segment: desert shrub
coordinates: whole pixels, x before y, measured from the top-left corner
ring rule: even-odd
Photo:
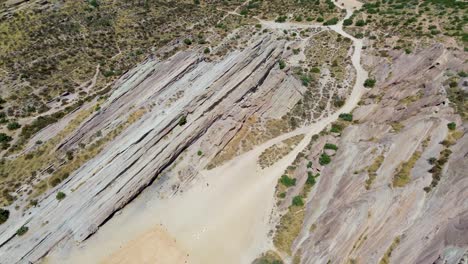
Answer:
[[[456,124],[453,122],[447,124],[448,129],[453,130],[457,129],[456,128]]]
[[[192,41],[190,39],[186,38],[186,40],[185,38],[183,42],[185,43],[183,44],[190,45],[192,44]]]
[[[286,63],[282,60],[280,60],[278,61],[279,67],[280,69],[284,69],[286,67]]]
[[[295,178],[291,178],[287,175],[282,175],[280,179],[280,183],[287,187],[290,187],[296,185],[296,180]]]
[[[326,143],[324,146],[324,149],[329,149],[336,150],[339,148],[334,144],[330,143]]]
[[[178,125],[181,126],[185,125],[187,122],[186,116],[182,116],[179,120]]]
[[[351,122],[353,119],[353,115],[349,113],[343,113],[339,115],[339,118],[343,120]]]
[[[330,156],[325,153],[322,153],[319,159],[320,166],[321,165],[326,165],[330,163],[331,161],[331,160]]]
[[[10,214],[9,210],[3,209],[0,208],[0,224],[1,224],[5,223],[8,219]]]
[[[22,235],[26,234],[29,229],[27,226],[23,226],[19,228],[16,233],[18,236],[22,236]]]
[[[306,184],[311,185],[311,186],[315,185],[316,181],[314,176],[312,172],[308,172],[308,178],[307,176]]]
[[[285,16],[280,16],[276,18],[275,21],[275,22],[280,23],[284,23],[286,21],[287,17]]]
[[[204,153],[200,150],[198,150],[197,154],[198,156],[202,156],[203,154]]]
[[[60,193],[59,191],[56,195],[56,199],[60,201],[64,199],[66,196],[66,194],[60,191]]]
[[[4,133],[0,133],[0,143],[3,143],[10,142],[12,139],[13,138]]]
[[[318,22],[323,22],[324,20],[324,18],[323,17],[319,17],[315,20]]]
[[[374,87],[376,83],[376,80],[374,79],[366,79],[364,83],[364,86],[370,88]]]
[[[8,122],[7,129],[10,130],[15,130],[20,128],[22,126],[17,122],[10,122],[9,124]]]
[[[350,19],[345,19],[343,22],[343,26],[348,26],[352,25],[353,21],[352,18],[348,18]]]
[[[299,196],[295,196],[292,201],[292,205],[297,206],[303,206],[304,204],[302,196],[298,195]]]
[[[338,18],[334,17],[335,18],[332,18],[323,23],[323,24],[327,26],[330,25],[336,25],[338,22],[339,21]]]
[[[331,127],[330,132],[335,133],[341,133],[342,129],[343,131],[343,126],[337,123],[333,123]]]
[[[320,69],[316,67],[313,67],[311,70],[312,73],[320,73]]]
[[[210,53],[210,48],[206,47],[204,50],[205,55],[206,54]]]

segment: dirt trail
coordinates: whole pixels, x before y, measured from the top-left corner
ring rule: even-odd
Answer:
[[[137,263],[184,263],[185,259],[180,257],[181,252],[187,252],[187,263],[249,263],[262,252],[272,247],[268,234],[272,228],[271,215],[275,203],[274,192],[277,180],[284,171],[293,161],[298,153],[306,147],[313,135],[318,133],[337,118],[340,113],[349,112],[356,106],[364,90],[363,83],[367,75],[360,63],[362,40],[356,39],[342,31],[342,20],[339,24],[328,28],[351,39],[354,44],[354,53],[351,60],[357,72],[357,78],[351,94],[342,108],[335,113],[311,125],[280,136],[267,142],[213,170],[200,172],[193,185],[188,191],[163,199],[154,197],[154,187],[150,187],[135,201],[124,209],[120,215],[115,216],[79,248],[70,249],[70,252],[54,252],[49,259],[50,263],[118,263],[115,259],[143,260]],[[296,148],[272,166],[262,170],[257,163],[258,157],[265,149],[290,137],[299,134],[305,134],[304,138]],[[299,25],[262,21],[270,27],[295,27],[304,27],[303,23]],[[346,1],[347,17],[351,15],[356,2]],[[155,231],[161,225],[167,232]],[[166,260],[154,252],[162,252]],[[157,250],[150,244],[158,244]],[[167,240],[171,237],[175,238],[173,242]]]

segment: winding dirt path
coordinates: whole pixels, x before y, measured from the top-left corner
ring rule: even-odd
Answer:
[[[363,42],[343,32],[341,20],[336,26],[324,27],[351,39],[354,44],[354,52],[352,56],[352,63],[357,72],[356,81],[352,91],[344,106],[333,114],[311,125],[280,136],[256,147],[252,150],[237,157],[218,168],[208,171],[202,171],[189,190],[174,196],[163,199],[154,197],[154,187],[149,187],[142,196],[124,209],[120,215],[114,217],[80,247],[74,248],[65,254],[56,252],[47,259],[51,263],[121,263],[115,261],[123,259],[136,261],[135,263],[223,263],[228,264],[249,263],[262,252],[273,247],[268,234],[272,228],[271,216],[275,202],[274,193],[277,180],[288,166],[292,163],[298,153],[306,147],[312,137],[338,118],[339,114],[352,111],[359,101],[364,90],[363,84],[368,75],[360,63]],[[265,149],[297,134],[305,134],[304,138],[294,150],[270,167],[263,170],[257,164],[258,157]],[[278,28],[289,27],[305,27],[305,24],[285,23],[277,23],[269,21],[261,21],[265,26]],[[346,19],[351,15],[356,2],[348,0],[345,5],[347,12]],[[341,8],[340,2],[335,4]]]

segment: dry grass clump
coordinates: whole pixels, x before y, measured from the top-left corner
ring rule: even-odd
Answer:
[[[394,175],[393,182],[393,186],[396,187],[402,187],[409,183],[411,179],[411,171],[413,168],[416,162],[421,156],[421,152],[419,151],[415,151],[412,155],[409,160],[400,164],[397,170],[398,172]]]
[[[384,255],[379,262],[379,264],[386,264],[390,263],[390,258],[393,251],[399,244],[400,242],[400,236],[397,236],[394,240],[393,242],[387,250]]]
[[[368,191],[371,188],[372,184],[375,179],[377,175],[376,171],[379,169],[384,160],[384,156],[382,155],[380,155],[376,157],[371,165],[367,167],[368,177],[368,178],[365,182],[365,187]]]

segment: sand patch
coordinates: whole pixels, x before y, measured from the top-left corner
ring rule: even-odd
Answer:
[[[161,226],[157,226],[152,229],[144,233],[138,237],[130,241],[118,250],[101,262],[103,264],[125,264],[129,263],[150,264],[169,264],[188,263],[188,254],[184,252],[177,243],[175,239]]]

